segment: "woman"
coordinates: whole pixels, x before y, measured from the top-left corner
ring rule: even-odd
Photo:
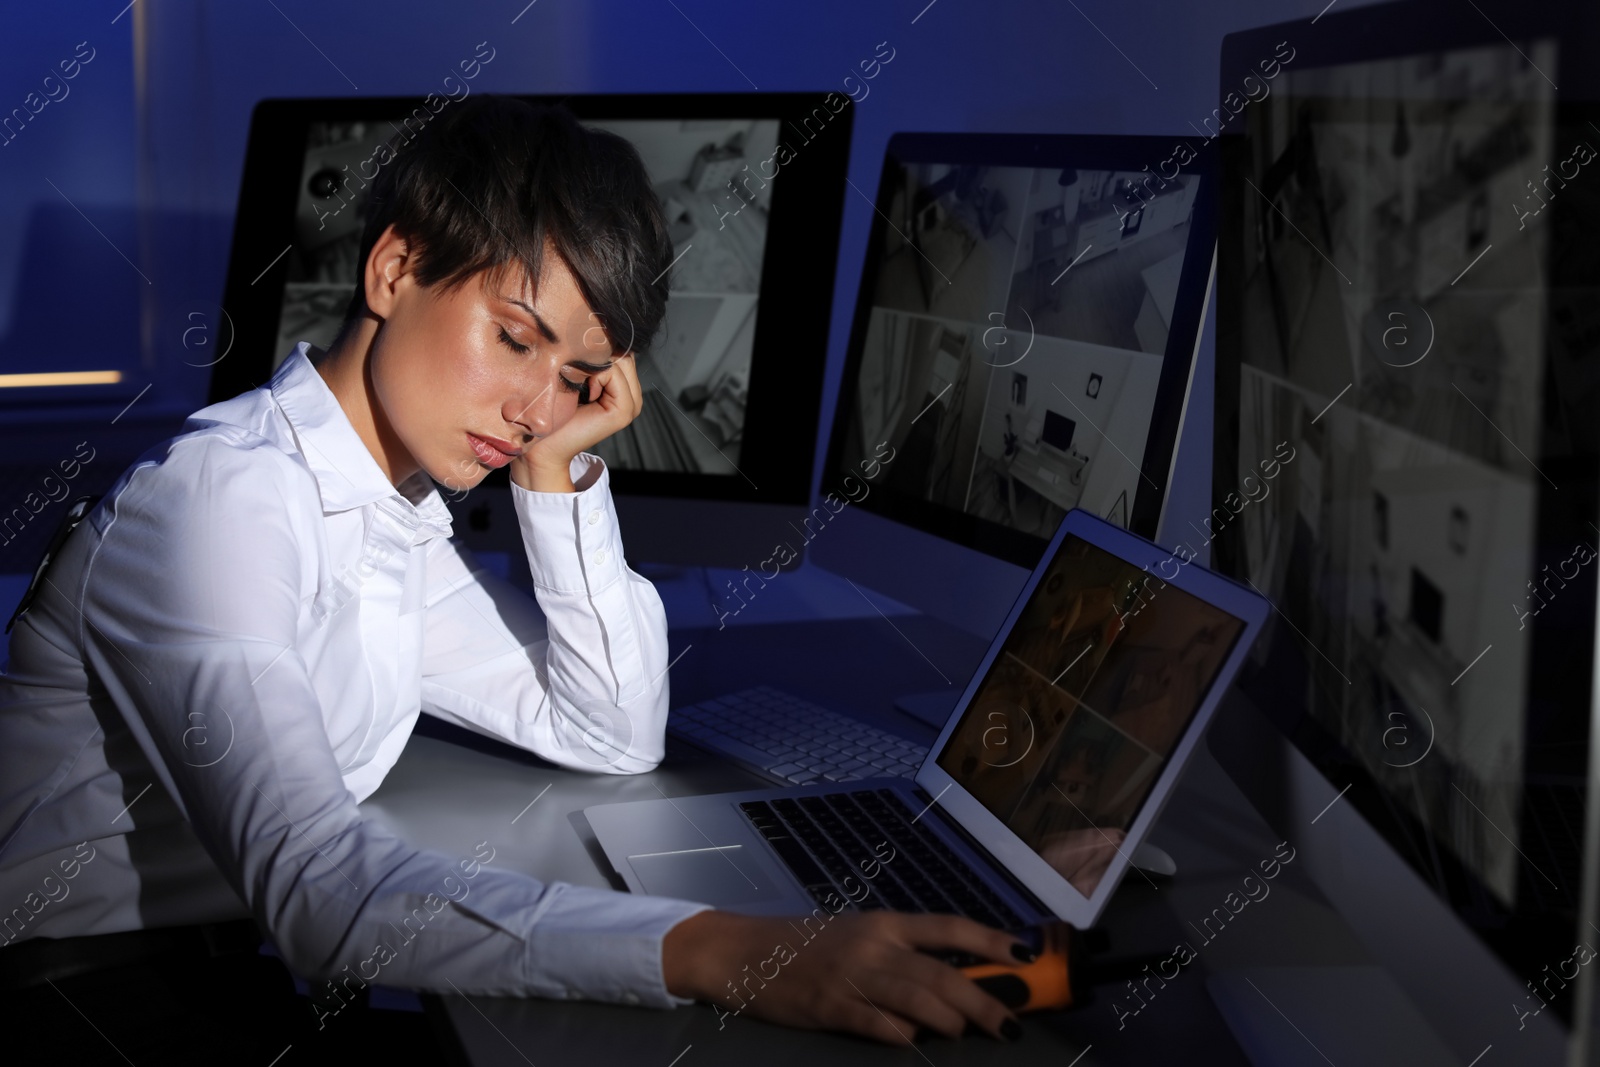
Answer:
[[[238,977],[256,957],[218,949],[247,916],[314,990],[340,976],[423,990],[588,998],[667,1007],[698,998],[733,1006],[732,979],[794,933],[788,921],[718,913],[698,904],[553,883],[408,846],[358,809],[394,764],[421,710],[516,744],[577,772],[644,773],[660,763],[668,701],[665,615],[653,586],[626,567],[603,462],[586,451],[636,418],[643,400],[633,358],[662,322],[672,248],[641,160],[623,139],[580,127],[566,111],[480,96],[449,109],[381,157],[362,242],[360,280],[341,334],[326,353],[300,344],[264,387],[202,410],[130,468],[64,545],[12,639],[9,673],[0,678],[0,902],[24,902],[4,926],[0,968],[36,1010],[95,1017],[71,997],[123,983],[102,1009],[154,992],[111,964],[127,953],[184,967]],[[919,1025],[954,1036],[970,1021],[993,1034],[1017,1032],[1006,1008],[920,948],[951,948],[1011,961],[1013,939],[963,918],[882,914],[841,916],[742,1012],[794,1025],[837,1028],[906,1043]],[[508,465],[537,603],[484,572],[449,536],[449,517],[434,483],[461,491]],[[171,1007],[158,999],[121,1024],[155,1048],[149,1020]],[[314,1029],[338,1027],[332,1001],[317,1000]]]

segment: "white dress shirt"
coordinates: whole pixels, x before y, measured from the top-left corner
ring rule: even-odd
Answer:
[[[659,961],[665,931],[706,905],[563,884],[481,865],[492,845],[467,858],[413,848],[358,809],[394,765],[422,709],[580,771],[638,774],[661,762],[668,705],[666,616],[654,586],[626,566],[603,461],[586,453],[572,461],[575,494],[511,489],[538,603],[487,572],[450,538],[450,514],[426,473],[390,484],[300,344],[264,387],[195,412],[180,435],[153,448],[130,467],[68,540],[33,605],[14,630],[0,689],[0,946],[35,935],[59,937],[255,917],[293,971],[317,985],[335,974],[410,989],[583,998],[667,1007],[688,1002],[666,991]]]

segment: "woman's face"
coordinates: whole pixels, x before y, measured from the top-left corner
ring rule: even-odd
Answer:
[[[447,489],[464,490],[475,486],[493,469],[511,461],[503,452],[521,450],[572,420],[590,376],[606,369],[612,361],[612,346],[563,259],[547,250],[536,293],[520,265],[481,273],[452,289],[417,285],[414,273],[402,265],[383,297],[384,308],[373,307],[383,320],[371,345],[371,389],[391,432],[416,464]]]

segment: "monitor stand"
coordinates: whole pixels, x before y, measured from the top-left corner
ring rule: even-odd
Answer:
[[[1378,1067],[1410,1067],[1417,1064],[1460,1064],[1460,1059],[1437,1036],[1391,976],[1382,967],[1361,965],[1312,967],[1260,967],[1231,970],[1207,977],[1207,990],[1253,1067],[1286,1067],[1327,1062]]]
[[[897,710],[914,718],[937,730],[942,730],[963,691],[953,688],[939,690],[905,694],[896,698],[894,706]],[[1147,841],[1137,846],[1129,858],[1132,865],[1149,874],[1173,878],[1176,874],[1177,866],[1170,854]]]

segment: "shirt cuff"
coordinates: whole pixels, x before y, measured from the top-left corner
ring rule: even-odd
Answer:
[[[691,1004],[693,999],[676,996],[667,990],[662,968],[662,942],[669,929],[688,917],[710,909],[711,905],[670,898],[641,895],[553,882],[541,899],[526,940],[529,983],[536,995],[559,999],[571,998],[664,1008]]]
[[[532,492],[512,482],[512,497],[535,588],[562,594],[593,594],[622,579],[627,569],[609,485],[609,470],[598,456],[582,452],[571,461],[570,473],[576,493]]]

